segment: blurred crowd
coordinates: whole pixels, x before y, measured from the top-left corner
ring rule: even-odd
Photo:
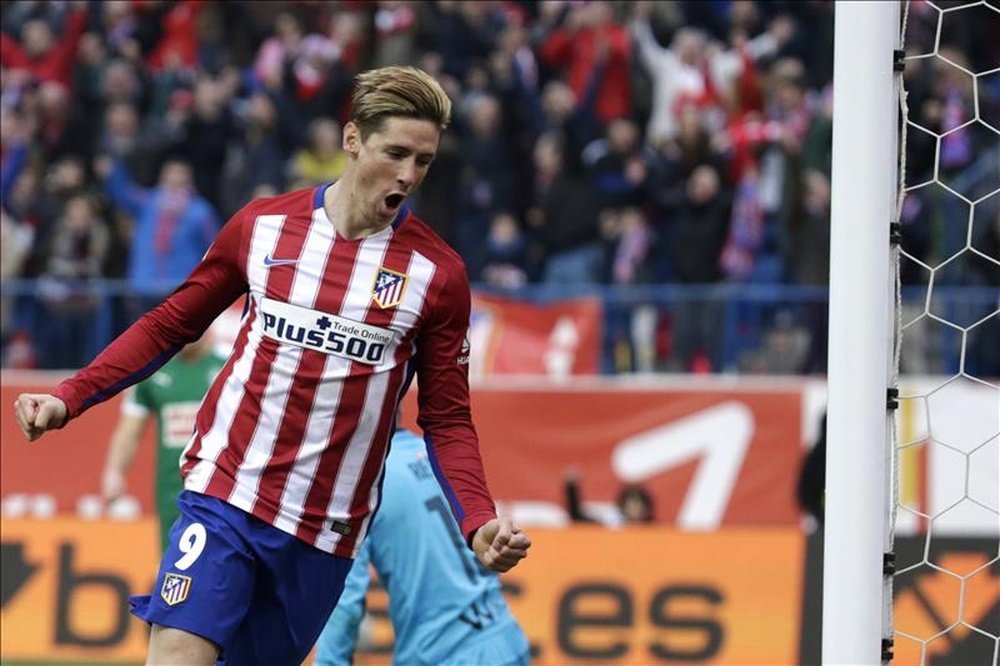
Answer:
[[[79,338],[97,306],[84,285],[100,277],[126,280],[133,294],[107,325],[118,331],[184,277],[201,257],[221,224],[250,199],[337,179],[345,166],[340,130],[349,113],[350,82],[357,70],[389,64],[415,64],[438,78],[454,101],[454,119],[428,177],[412,203],[414,210],[462,254],[474,282],[505,290],[532,284],[826,284],[828,274],[833,41],[833,3],[821,0],[609,2],[598,1],[366,1],[212,2],[200,0],[16,1],[2,4],[2,277],[39,278],[38,298],[4,303],[5,363],[73,368],[95,352]],[[942,57],[910,60],[905,71],[912,123],[908,133],[907,182],[933,179],[974,200],[999,181],[1000,75],[971,76],[1000,67],[1000,20],[988,6],[947,13],[937,35],[939,11],[927,2],[913,2],[906,31],[910,55],[932,53],[939,38]],[[952,191],[936,185],[912,192],[904,209],[904,248],[916,259],[903,268],[906,283],[927,283],[927,271],[969,242],[986,256],[996,257],[1000,220],[995,198],[978,207],[973,231],[946,223]],[[747,371],[801,372],[822,369],[825,305],[811,311],[774,313],[774,344],[740,362]],[[670,330],[669,368],[718,370],[718,304],[707,301],[652,314],[650,331]],[[939,283],[1000,285],[995,264],[974,257],[941,272]]]

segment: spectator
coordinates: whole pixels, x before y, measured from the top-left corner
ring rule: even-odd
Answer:
[[[99,216],[99,207],[89,195],[75,194],[67,200],[64,211],[49,239],[39,286],[41,305],[39,328],[38,360],[42,368],[70,369],[81,367],[102,348],[103,340],[102,332],[93,324],[104,302],[103,294],[92,292],[87,283],[102,276],[102,270],[110,243],[108,226]]]
[[[613,229],[609,235],[614,241],[611,280],[614,284],[628,285],[649,282],[651,277],[649,265],[651,247],[654,239],[653,231],[646,217],[639,207],[628,207],[620,211]]]
[[[37,81],[57,83],[66,88],[70,85],[73,60],[80,38],[86,28],[88,17],[87,10],[78,7],[69,14],[62,36],[56,36],[51,25],[44,20],[36,19],[26,21],[21,29],[21,40],[17,41],[6,33],[0,34],[0,61],[5,69],[17,71],[22,69]]]
[[[625,525],[634,525],[649,524],[655,522],[654,502],[649,492],[641,484],[626,484],[622,486],[616,498],[613,512],[599,511],[592,505],[588,511],[584,509],[579,488],[581,477],[580,471],[574,468],[566,471],[564,475],[564,490],[568,514],[571,521],[583,523],[598,523],[613,527]]]
[[[633,6],[633,18],[630,29],[641,64],[652,80],[652,107],[646,133],[648,142],[656,145],[673,138],[678,130],[676,110],[678,98],[686,97],[698,97],[706,94],[707,83],[704,71],[706,36],[699,30],[692,28],[681,29],[675,35],[670,49],[663,48],[656,40],[649,20],[653,2],[636,2]]]
[[[538,182],[536,188],[536,202],[528,214],[528,220],[541,244],[545,259],[543,282],[568,284],[593,283],[599,281],[603,271],[603,251],[598,221],[599,197],[582,177],[566,169],[558,138],[550,134],[541,137],[536,145],[534,158]]]
[[[341,132],[339,126],[328,118],[317,118],[309,125],[309,145],[294,154],[290,167],[290,178],[295,189],[337,180],[343,173],[347,163],[347,154],[343,149],[341,143]]]
[[[485,242],[485,254],[478,277],[479,281],[492,286],[507,289],[516,289],[525,285],[528,281],[531,270],[530,248],[527,236],[522,230],[516,217],[507,211],[500,211],[493,216]]]
[[[371,25],[366,14],[360,11],[340,11],[335,13],[330,20],[328,34],[339,54],[337,61],[339,72],[344,78],[344,82],[360,70],[365,53],[369,44],[368,27]],[[345,114],[341,119],[346,122],[348,118]]]
[[[96,141],[98,151],[113,157],[125,163],[139,184],[148,186],[155,182],[157,174],[156,166],[161,154],[169,144],[169,136],[154,126],[147,133],[142,132],[138,109],[129,103],[119,102],[109,106],[104,117],[103,127]]]
[[[141,107],[144,100],[145,91],[143,87],[144,82],[138,74],[132,63],[123,59],[116,59],[108,62],[101,73],[101,88],[102,100],[105,105],[120,103]]]
[[[619,117],[608,124],[606,138],[593,142],[585,148],[583,159],[588,171],[588,177],[600,196],[602,209],[641,205],[647,199],[651,169],[656,159],[653,150],[641,142],[638,128],[633,121]]]
[[[252,94],[246,104],[242,105],[236,139],[228,152],[223,185],[220,195],[222,210],[230,214],[236,211],[249,197],[251,192],[259,188],[267,188],[276,193],[285,190],[287,183],[287,162],[297,142],[298,131],[287,104],[279,105],[282,96],[263,91],[259,91]]]
[[[264,42],[259,50],[254,71],[257,84],[262,84],[266,90],[280,98],[279,107],[286,106],[303,126],[320,116],[332,116],[342,120],[349,94],[350,77],[356,64],[352,60],[358,45],[355,41],[359,36],[358,16],[353,12],[338,12],[331,20],[331,36],[318,32],[306,33],[299,20],[290,14],[280,14],[276,23],[278,34]]]
[[[45,271],[46,256],[53,241],[60,217],[64,214],[69,199],[85,190],[86,180],[85,168],[79,158],[69,156],[61,159],[50,165],[39,183],[33,170],[24,171],[21,175],[26,181],[19,180],[8,203],[14,215],[32,226],[34,242],[26,261],[23,271],[25,277],[36,277]]]
[[[3,110],[0,125],[0,201],[5,208],[18,177],[28,162],[30,144],[30,133],[26,116],[16,111]]]
[[[9,188],[9,192],[4,196],[2,204],[3,210],[23,223],[29,224],[33,228],[38,228],[42,215],[40,209],[43,198],[41,192],[41,181],[38,171],[33,168],[21,168],[13,177],[13,181]]]
[[[86,155],[91,137],[88,133],[89,128],[85,119],[70,103],[70,92],[63,84],[53,81],[46,81],[39,86],[36,97],[39,123],[36,136],[42,158],[47,161],[52,161],[67,155]]]
[[[34,230],[30,225],[16,219],[0,207],[0,277],[4,280],[19,279],[33,241]],[[0,349],[6,350],[7,344],[15,332],[21,329],[15,309],[18,299],[13,296],[2,295],[0,299]]]
[[[710,285],[721,281],[720,257],[730,220],[731,196],[723,187],[718,172],[711,165],[700,165],[694,169],[687,181],[685,196],[669,226],[664,233],[674,279],[683,284]],[[722,360],[719,345],[721,325],[721,304],[706,295],[677,303],[674,319],[674,356],[670,367],[682,371],[690,371],[700,368],[720,369]]]
[[[722,184],[720,175],[713,166],[704,164],[696,167],[686,181],[685,197],[676,211],[668,232],[669,253],[675,279],[679,282],[693,284],[708,284],[718,282],[722,277],[719,260],[729,221],[731,197]]]
[[[765,226],[778,232],[780,248],[786,258],[791,259],[794,253],[791,243],[792,229],[801,213],[802,197],[801,164],[803,143],[810,125],[816,100],[807,92],[804,68],[800,60],[786,59],[775,63],[769,75],[772,89],[771,99],[766,109],[766,118],[776,131],[776,136],[767,144],[760,162],[760,202],[765,218]]]
[[[565,70],[571,87],[579,98],[583,97],[595,70],[600,67],[605,72],[595,102],[596,115],[605,123],[614,119],[629,116],[631,109],[630,74],[631,44],[627,30],[615,21],[611,4],[602,0],[594,0],[586,3],[569,6],[540,45],[540,56],[543,63],[557,71]]]
[[[654,204],[670,207],[672,200],[682,193],[685,183],[696,166],[704,164],[713,165],[722,175],[726,165],[726,157],[723,152],[723,146],[706,125],[695,104],[683,104],[679,107],[677,120],[678,126],[677,133],[672,137],[659,143],[657,152],[661,160],[659,166],[661,170],[654,180],[659,182],[658,191],[652,194]]]
[[[258,84],[271,89],[277,89],[281,87],[285,62],[294,59],[299,52],[304,36],[303,28],[298,18],[292,12],[282,12],[276,18],[274,24],[274,35],[264,40],[257,52],[252,71]]]
[[[165,68],[194,68],[198,65],[199,49],[198,18],[208,4],[202,0],[186,1],[188,2],[164,3],[146,12],[148,16],[150,37],[144,46],[143,53],[147,67],[155,72]]]
[[[648,491],[640,485],[626,485],[620,491],[617,500],[617,505],[623,520],[627,524],[646,524],[654,522],[655,517],[653,500]]]
[[[605,239],[607,264],[610,268],[608,279],[612,285],[632,285],[652,281],[651,253],[655,240],[655,235],[647,217],[639,207],[631,206],[621,209],[607,209],[602,214],[602,233]],[[655,359],[655,331],[657,320],[657,310],[649,304],[621,304],[610,302],[605,304],[606,333],[604,343],[607,358],[611,359],[615,371],[653,371]]]
[[[83,114],[88,136],[92,136],[98,133],[105,104],[102,86],[109,60],[108,48],[96,32],[87,32],[81,38],[73,68],[71,89],[75,98],[74,105],[78,107],[78,112]]]
[[[218,209],[221,195],[220,186],[229,144],[236,136],[236,126],[225,87],[213,77],[204,76],[195,84],[193,105],[180,130],[180,139],[174,148],[186,157],[193,172],[194,183],[200,195]]]
[[[415,62],[416,42],[418,35],[418,21],[419,7],[417,3],[403,2],[399,0],[379,0],[374,16],[375,37],[374,52],[374,66],[398,65]]]
[[[106,2],[101,4],[102,12],[100,16],[100,31],[103,43],[107,45],[110,52],[117,55],[123,56],[127,53],[140,54],[139,45],[134,38],[138,25],[137,17],[130,3],[124,2]]]
[[[485,60],[496,41],[496,37],[501,27],[501,21],[489,3],[471,2],[457,2],[453,0],[439,0],[433,4],[433,12],[430,19],[426,22],[428,29],[424,39],[442,58],[442,72],[460,81],[465,79],[468,69],[477,62]]]
[[[160,302],[166,293],[187,276],[202,257],[218,231],[216,214],[209,203],[195,193],[191,167],[187,162],[174,158],[167,160],[162,166],[157,187],[144,189],[135,183],[122,161],[111,162],[109,158],[102,158],[97,169],[105,178],[107,192],[113,203],[133,219],[133,227],[128,272],[129,290],[138,296],[134,314],[138,315]]]
[[[554,79],[548,82],[543,89],[541,99],[543,114],[540,118],[541,122],[535,129],[540,135],[549,132],[558,132],[566,156],[570,159],[570,169],[577,170],[582,168],[581,161],[584,147],[601,136],[604,130],[603,126],[593,113],[593,105],[599,84],[600,70],[595,76],[583,99],[579,100],[569,85],[560,79]]]
[[[465,120],[465,131],[461,137],[459,150],[464,162],[460,177],[457,223],[460,231],[457,240],[459,251],[465,256],[472,258],[482,253],[482,245],[487,233],[492,215],[499,210],[514,210],[516,205],[514,157],[502,123],[503,118],[499,101],[494,95],[474,96],[467,105],[468,114]],[[475,263],[469,269],[476,273],[479,268]]]
[[[810,331],[797,322],[793,313],[783,309],[775,315],[773,324],[764,334],[761,348],[742,354],[739,363],[739,368],[742,373],[753,374],[767,374],[790,375],[803,373],[809,359],[811,340]]]

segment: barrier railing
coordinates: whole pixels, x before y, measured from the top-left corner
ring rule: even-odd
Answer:
[[[634,371],[688,371],[799,374],[825,372],[828,290],[821,286],[722,283],[709,285],[658,284],[629,286],[536,284],[509,291],[474,284],[474,291],[542,305],[570,298],[596,298],[603,306],[602,372],[609,374]],[[124,279],[73,283],[42,279],[36,280],[4,280],[0,286],[0,308],[3,318],[4,367],[74,368],[84,364],[137,317],[170,291],[171,285],[154,285],[141,295]],[[936,285],[930,300],[924,287],[903,288],[904,320],[913,334],[907,340],[919,348],[906,355],[913,365],[904,372],[953,374],[962,368],[971,374],[994,376],[1000,373],[998,355],[988,340],[991,319],[996,319],[1000,294],[995,287]],[[962,335],[969,335],[964,367],[960,351]],[[945,325],[939,320],[961,323],[967,330]]]

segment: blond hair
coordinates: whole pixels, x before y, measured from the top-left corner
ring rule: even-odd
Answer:
[[[451,114],[451,102],[441,85],[423,70],[407,66],[388,66],[360,73],[355,78],[352,99],[351,121],[358,125],[363,142],[372,132],[379,131],[387,117],[398,116],[433,121],[442,131],[449,125]]]

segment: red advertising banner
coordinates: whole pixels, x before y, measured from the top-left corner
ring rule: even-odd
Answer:
[[[492,382],[473,389],[472,407],[491,490],[504,509],[527,523],[557,525],[566,523],[563,477],[571,470],[578,474],[581,494],[595,513],[610,513],[618,493],[627,484],[639,484],[653,496],[656,521],[691,529],[715,529],[723,525],[793,525],[800,520],[794,494],[802,458],[802,390],[796,385],[679,382],[675,384],[603,381],[578,378],[570,384],[528,382],[522,385]],[[416,414],[412,391],[404,408],[404,422]]]
[[[475,377],[505,374],[540,375],[554,377],[597,374],[599,370],[600,338],[602,323],[602,306],[599,300],[591,298],[564,300],[542,305],[528,304],[496,296],[474,293],[470,323],[470,373]]]
[[[723,525],[792,525],[798,520],[794,491],[801,459],[801,387],[792,385],[677,382],[643,384],[577,379],[570,386],[557,382],[501,385],[494,382],[473,387],[473,410],[491,490],[507,510],[528,523],[558,525],[567,522],[562,480],[569,469],[579,473],[581,494],[591,510],[608,512],[624,484],[640,484],[653,495],[656,521],[691,529],[713,529]],[[68,429],[53,432],[29,445],[11,418],[3,417],[0,478],[6,508],[13,494],[25,507],[14,515],[36,515],[38,506],[49,512],[77,514],[81,497],[97,495],[107,444],[119,414],[117,399],[89,410]],[[151,510],[153,442],[145,441],[129,477],[129,493],[137,498],[144,513]],[[10,406],[21,391],[49,391],[59,376],[38,373],[20,377],[26,381],[2,384],[2,403]],[[415,416],[413,391],[403,412],[406,420]]]

